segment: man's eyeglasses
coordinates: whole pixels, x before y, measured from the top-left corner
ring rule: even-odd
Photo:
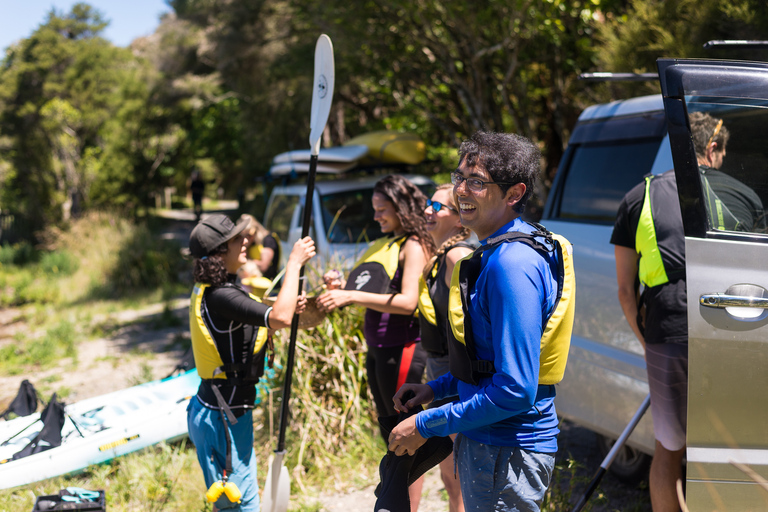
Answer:
[[[505,182],[485,181],[475,178],[466,178],[457,172],[453,172],[451,175],[451,182],[455,187],[466,181],[468,189],[474,192],[479,192],[483,190],[484,186],[489,184],[500,185],[513,185],[517,183]]]
[[[709,147],[719,133],[723,125],[723,121],[724,120],[720,119],[716,126],[716,127],[705,148],[709,148]]]
[[[437,213],[443,208],[445,208],[456,213],[458,213],[457,209],[446,204],[441,203],[437,201],[434,201],[428,198],[426,202],[426,208],[431,206],[434,212]]]

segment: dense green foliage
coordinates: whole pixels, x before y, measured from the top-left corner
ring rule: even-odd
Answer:
[[[657,56],[766,59],[759,51],[704,50],[701,45],[709,39],[760,39],[768,27],[768,7],[760,0],[515,0],[452,1],[398,0],[349,2],[341,0],[167,0],[171,9],[153,35],[135,40],[129,48],[117,48],[100,36],[106,24],[101,14],[86,4],[76,4],[69,13],[51,11],[45,21],[27,38],[8,48],[0,63],[0,210],[15,212],[33,234],[45,226],[65,224],[72,215],[108,205],[138,215],[170,186],[183,196],[193,166],[230,197],[254,186],[276,152],[307,147],[314,42],[322,31],[330,35],[336,50],[336,92],[324,144],[334,145],[365,132],[384,128],[417,132],[428,144],[434,163],[421,172],[442,172],[458,142],[478,128],[520,132],[541,144],[544,156],[544,196],[577,115],[588,103],[659,90],[656,83],[587,85],[576,78],[585,71],[654,71]]]

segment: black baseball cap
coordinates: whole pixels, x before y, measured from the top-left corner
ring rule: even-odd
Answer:
[[[227,216],[223,214],[212,214],[197,224],[190,235],[189,248],[192,255],[197,258],[202,258],[206,256],[217,247],[233,238],[242,232],[249,224],[249,220],[242,220],[236,224]]]

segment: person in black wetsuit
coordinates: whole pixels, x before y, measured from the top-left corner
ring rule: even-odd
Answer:
[[[263,373],[269,331],[289,327],[295,311],[300,313],[306,304],[306,297],[297,297],[300,267],[316,254],[314,243],[309,236],[296,242],[288,259],[284,284],[272,308],[266,306],[235,284],[237,270],[246,262],[247,237],[242,234],[248,222],[233,223],[225,214],[214,214],[199,223],[191,233],[189,248],[194,258],[194,285],[190,307],[190,329],[196,366],[202,381],[197,394],[190,402],[188,409],[188,426],[190,438],[196,446],[198,458],[208,487],[222,478],[227,465],[227,451],[231,452],[231,471],[227,471],[228,481],[236,484],[242,494],[240,505],[231,502],[224,493],[215,503],[215,510],[258,511],[260,507],[253,440],[252,412],[256,396],[255,385]]]

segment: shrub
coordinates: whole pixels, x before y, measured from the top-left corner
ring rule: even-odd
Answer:
[[[27,242],[23,242],[11,245],[5,244],[0,247],[0,264],[5,265],[25,265],[37,261],[38,257],[38,252],[32,245]]]
[[[71,275],[79,268],[79,261],[69,251],[53,251],[44,253],[40,260],[40,268],[43,273],[50,275],[59,275],[66,276]]]
[[[181,256],[180,249],[176,242],[161,239],[153,235],[146,225],[137,225],[130,236],[125,239],[118,250],[117,259],[107,276],[108,285],[117,293],[129,293],[139,289],[154,288],[172,285],[179,282],[179,277],[188,265]]]

